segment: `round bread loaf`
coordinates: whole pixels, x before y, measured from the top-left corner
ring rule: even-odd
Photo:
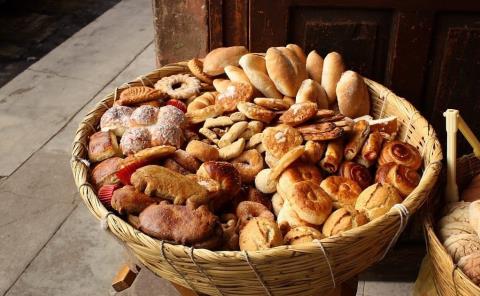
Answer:
[[[318,184],[310,181],[302,181],[295,184],[288,195],[286,196],[292,208],[302,220],[315,225],[321,225],[326,219],[332,211],[332,201],[328,194],[323,191]]]
[[[240,232],[239,242],[240,250],[245,251],[255,251],[262,250],[282,245],[283,243],[283,238],[279,228],[275,222],[268,219],[257,217],[250,220]]]
[[[302,226],[316,227],[316,225],[311,224],[301,219],[298,215],[292,208],[290,204],[285,197],[283,205],[279,212],[277,216],[277,223],[282,233],[285,234],[292,229],[297,227]]]
[[[322,229],[322,233],[326,236],[331,236],[339,234],[345,231],[349,230],[358,226],[366,224],[368,220],[364,215],[356,212],[353,214],[345,209],[344,207],[333,212],[327,219],[324,224]]]
[[[300,62],[305,66],[306,62],[306,56],[302,48],[296,44],[287,44],[286,48],[287,48],[293,52],[297,57]]]
[[[475,252],[467,256],[463,257],[459,260],[458,265],[462,270],[476,285],[480,285],[480,252]]]
[[[238,66],[240,57],[248,53],[248,50],[243,46],[233,46],[231,47],[224,47],[215,49],[209,52],[205,58],[203,62],[203,71],[208,75],[212,76],[216,76],[224,73],[225,66],[231,65]]]
[[[469,223],[465,222],[451,222],[447,223],[439,224],[439,229],[438,233],[441,240],[443,242],[449,238],[451,236],[459,234],[475,234],[474,230]]]
[[[337,99],[336,90],[337,84],[342,74],[345,70],[345,66],[342,57],[339,53],[335,52],[330,52],[325,58],[323,64],[321,83],[327,94],[329,104],[333,104]]]
[[[284,239],[285,244],[290,245],[296,245],[308,243],[314,240],[315,239],[320,239],[324,238],[324,237],[321,232],[314,228],[306,226],[300,226],[290,230],[285,236]]]
[[[370,108],[370,102],[368,90],[362,76],[355,72],[350,70],[343,73],[336,87],[336,93],[339,109],[340,112],[346,116],[354,118],[369,114]]]
[[[480,251],[480,238],[475,234],[460,234],[454,235],[449,237],[444,243],[444,245],[448,253],[452,256],[453,260],[457,263],[461,258]]]
[[[353,180],[344,177],[338,176],[330,176],[321,182],[320,187],[329,195],[333,202],[333,207],[337,209],[343,207],[349,210],[353,210],[358,197],[362,190],[358,183]]]
[[[391,209],[393,205],[401,203],[402,199],[396,188],[391,185],[387,184],[376,183],[363,190],[358,197],[355,205],[355,209],[366,216],[370,221],[375,219],[385,214]]]
[[[306,59],[306,67],[309,78],[319,83],[321,83],[322,73],[324,61],[322,57],[314,50],[308,54],[308,55]]]

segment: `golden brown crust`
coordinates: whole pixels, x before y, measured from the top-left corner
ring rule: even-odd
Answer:
[[[277,216],[277,222],[282,234],[285,234],[292,229],[301,226],[309,226],[307,227],[317,228],[318,226],[309,223],[301,219],[296,212],[292,208],[290,204],[286,198],[284,198],[283,206],[281,208]]]
[[[194,111],[196,111],[215,104],[216,99],[219,93],[217,92],[205,92],[191,101],[189,105],[188,103],[187,109],[187,113],[191,113]]]
[[[294,147],[301,145],[303,141],[301,134],[294,128],[284,124],[273,127],[267,127],[262,133],[262,142],[267,152],[276,158],[280,158],[286,153]]]
[[[273,98],[282,99],[282,94],[276,89],[275,85],[268,75],[267,71],[266,66],[265,58],[259,55],[255,54],[246,54],[240,58],[239,63],[242,67],[249,80],[264,96]]]
[[[136,215],[140,214],[143,210],[152,204],[158,203],[163,200],[157,198],[153,198],[143,193],[136,190],[133,186],[128,185],[114,191],[112,196],[111,203],[112,208],[118,212],[123,215],[129,214],[132,215]]]
[[[370,130],[369,123],[365,120],[359,120],[354,124],[352,133],[348,141],[345,146],[344,151],[344,155],[346,160],[351,160],[355,158],[355,157],[362,147],[369,134]]]
[[[195,77],[204,82],[210,84],[212,84],[213,81],[211,77],[207,74],[203,72],[203,63],[200,59],[195,58],[188,61],[187,65],[190,71]]]
[[[343,73],[336,87],[336,92],[339,109],[342,114],[349,117],[354,118],[369,114],[370,110],[370,101],[368,89],[361,75],[353,71],[350,70]]]
[[[296,103],[290,107],[287,111],[281,115],[279,119],[284,123],[291,126],[296,126],[301,124],[315,116],[318,110],[317,104],[310,102],[304,102],[300,103]]]
[[[290,165],[280,176],[277,186],[277,191],[286,196],[295,183],[302,182],[307,180],[316,184],[319,186],[323,179],[319,170],[314,164],[297,161]]]
[[[206,119],[218,116],[222,114],[223,114],[223,107],[217,104],[213,104],[215,105],[210,105],[200,109],[189,112],[187,111],[185,115],[186,118],[188,123],[193,124],[204,122]]]
[[[159,90],[152,88],[144,86],[135,86],[127,88],[121,92],[119,100],[115,101],[117,105],[123,105],[127,106],[134,105],[138,105],[138,104],[154,100],[162,99],[166,98],[166,94]]]
[[[383,137],[381,136],[380,132],[376,131],[375,132],[371,132],[364,144],[361,152],[361,156],[367,161],[372,162],[376,160],[379,157],[382,146],[383,141]]]
[[[173,152],[172,159],[174,160],[183,167],[194,174],[197,171],[201,164],[195,157],[183,150],[179,149]]]
[[[309,162],[313,164],[317,164],[323,157],[323,155],[326,149],[327,145],[325,142],[320,142],[308,140],[305,144],[305,152],[302,159],[307,162]]]
[[[273,214],[267,207],[260,203],[252,201],[243,201],[238,204],[236,210],[236,214],[238,218],[238,225],[240,230],[242,230],[248,222],[254,218],[259,217],[272,221],[276,220],[275,219]]]
[[[422,163],[422,159],[417,149],[411,145],[407,143],[396,140],[385,143],[382,149],[378,160],[378,164],[381,165],[391,162],[394,162],[416,170],[420,167]]]
[[[210,212],[206,206],[201,206],[195,209],[188,206],[167,204],[166,202],[161,202],[160,204],[147,207],[139,216],[140,222],[140,229],[147,234],[158,239],[172,241],[182,244],[187,245],[204,241],[214,235],[218,222],[218,218]]]
[[[340,127],[337,127],[335,123],[329,122],[325,122],[323,123],[318,123],[298,126],[297,129],[302,135],[305,140],[318,141],[328,141],[340,138],[344,135],[344,129]]]
[[[295,53],[287,48],[272,47],[267,50],[265,57],[267,73],[272,80],[278,90],[284,95],[291,96],[291,97],[295,96],[301,83],[306,76],[306,70],[304,64],[302,70],[302,65]]]
[[[321,232],[314,228],[306,226],[300,226],[292,229],[284,236],[284,243],[287,245],[296,245],[308,243],[314,240],[315,239],[319,239],[317,240],[324,238],[324,236]]]
[[[264,218],[258,217],[250,220],[240,232],[240,238],[239,240],[240,250],[247,251],[257,251],[279,246],[283,244],[283,238],[279,228],[277,224],[273,221]]]
[[[141,191],[150,196],[156,196],[162,198],[171,200],[176,204],[184,204],[188,200],[196,205],[208,203],[207,191],[200,185],[183,175],[160,166],[153,165],[149,165],[136,170],[131,177],[131,182],[139,192]]]
[[[251,84],[236,82],[230,82],[224,91],[218,95],[216,103],[222,106],[225,112],[236,111],[238,102],[248,102],[252,100],[254,90]]]
[[[168,145],[162,145],[148,148],[139,151],[132,155],[130,155],[124,159],[123,163],[123,167],[133,163],[150,163],[152,162],[170,155],[175,152],[176,148],[172,146]]]
[[[319,83],[321,83],[323,65],[324,61],[322,57],[314,50],[308,54],[308,55],[306,59],[306,69],[310,79],[312,79]]]
[[[332,200],[324,190],[318,185],[311,181],[302,181],[293,185],[293,188],[288,192],[286,196],[292,208],[302,220],[315,225],[321,225],[332,211]]]
[[[181,174],[184,175],[188,175],[192,173],[177,162],[174,160],[170,158],[167,158],[169,159],[165,159],[162,163],[162,167],[163,166],[166,168]]]
[[[323,169],[331,174],[335,173],[338,169],[342,161],[343,157],[343,139],[338,139],[328,143],[327,148],[325,153],[325,157],[321,160],[320,164]]]
[[[257,97],[254,99],[254,103],[262,107],[272,110],[279,111],[286,110],[291,106],[287,102],[282,99],[281,99]]]
[[[250,183],[254,182],[256,176],[264,167],[262,155],[255,149],[251,149],[245,151],[231,162],[235,168],[236,168],[240,175],[243,183]]]
[[[391,185],[387,184],[376,183],[363,190],[360,195],[359,195],[355,204],[355,209],[361,213],[362,213],[371,221],[383,215],[389,211],[393,205],[403,202],[396,188]]]
[[[370,128],[371,132],[379,132],[386,141],[394,140],[397,134],[399,126],[398,123],[396,116],[392,116],[384,118],[375,120],[369,120]]]
[[[88,146],[88,156],[91,162],[99,162],[106,159],[116,156],[121,156],[122,154],[120,149],[118,145],[117,139],[115,135],[112,131],[108,131],[104,132],[103,131],[99,131],[90,136]]]
[[[271,196],[265,194],[260,191],[253,186],[248,186],[248,188],[246,188],[247,193],[246,194],[247,196],[246,200],[249,201],[260,203],[266,207],[269,211],[273,211]]]
[[[95,188],[99,188],[104,185],[112,185],[121,183],[117,177],[116,178],[116,173],[121,167],[123,159],[118,157],[112,157],[101,162],[96,165],[93,169],[91,175],[91,181]]]
[[[248,50],[243,46],[233,46],[229,47],[225,47],[217,48],[209,52],[206,56],[203,62],[203,72],[211,76],[216,76],[224,73],[224,68],[229,65],[238,66],[240,57],[248,53]]]
[[[316,103],[319,109],[324,109],[328,108],[328,99],[325,91],[321,85],[317,82],[311,79],[307,79],[302,82],[300,87],[296,95],[296,103],[307,102],[311,102]]]
[[[369,170],[364,166],[358,163],[350,161],[346,161],[341,164],[338,174],[341,176],[354,181],[363,189],[367,187],[372,184],[372,177]]]
[[[334,208],[345,208],[350,211],[353,211],[357,199],[359,195],[362,191],[361,187],[354,181],[340,176],[330,176],[321,182],[320,187],[330,196],[333,201]]]
[[[217,160],[219,157],[219,153],[218,149],[213,146],[197,140],[194,140],[189,142],[186,148],[186,152],[191,155],[203,162]]]
[[[323,64],[321,83],[325,90],[329,101],[329,104],[333,104],[337,99],[336,94],[336,90],[337,84],[340,79],[342,73],[344,72],[345,68],[342,57],[339,53],[335,52],[331,52],[325,56]]]
[[[237,106],[238,110],[243,113],[246,117],[251,119],[256,120],[263,122],[268,123],[273,120],[274,116],[275,118],[275,113],[269,110],[255,104],[248,102],[241,102],[237,104]]]
[[[417,171],[408,167],[391,162],[381,165],[377,170],[375,180],[377,182],[384,183],[388,183],[393,186],[399,191],[400,195],[404,198],[408,196],[417,186],[421,178]]]

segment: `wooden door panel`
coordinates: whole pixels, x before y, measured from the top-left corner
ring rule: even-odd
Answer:
[[[347,67],[374,79],[378,81],[384,81],[385,67],[390,37],[392,12],[388,10],[342,9],[333,9],[302,7],[291,9],[288,26],[289,30],[287,41],[296,43],[303,47],[307,53],[315,48],[324,57],[328,52],[336,51],[342,54],[346,59]]]
[[[455,108],[461,110],[462,115],[477,135],[480,135],[480,123],[478,119],[480,115],[480,15],[450,14],[442,14],[437,19],[436,26],[437,30],[433,39],[434,43],[432,49],[432,62],[430,67],[424,104],[431,121],[443,140],[445,140],[445,133],[443,111],[448,108]],[[459,143],[459,153],[467,153],[471,151],[463,137]]]

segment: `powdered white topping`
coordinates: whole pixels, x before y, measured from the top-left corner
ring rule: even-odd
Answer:
[[[128,127],[129,119],[133,111],[133,109],[129,107],[125,106],[113,106],[106,111],[102,116],[100,122],[100,126],[102,130],[107,130],[111,128],[115,128],[119,126]]]
[[[197,183],[202,186],[204,187],[208,187],[209,186],[209,182],[205,180],[198,180]]]
[[[183,133],[180,127],[164,123],[159,123],[150,127],[149,128],[152,136],[151,137],[153,146],[166,145],[171,145],[180,148],[183,136]]]
[[[234,96],[236,92],[236,87],[233,85],[229,85],[223,93],[224,96]]]
[[[294,116],[295,115],[299,112],[302,107],[302,105],[300,104],[295,104],[290,107],[290,108],[293,112]]]
[[[276,141],[279,143],[283,143],[287,140],[286,139],[284,132],[280,131],[278,131],[274,136]]]
[[[130,121],[134,124],[139,125],[150,125],[154,124],[157,120],[157,115],[159,111],[160,110],[156,107],[151,106],[147,105],[143,105],[134,110],[130,117]]]
[[[126,130],[122,137],[120,141],[120,146],[122,150],[123,154],[128,155],[126,154],[131,154],[147,148],[151,147],[151,137],[150,133],[147,128],[141,127],[133,127],[135,128],[130,128]]]
[[[174,106],[168,105],[167,106],[161,107],[158,114],[158,124],[165,124],[170,125],[181,126],[184,124],[185,120],[185,116],[183,112]]]

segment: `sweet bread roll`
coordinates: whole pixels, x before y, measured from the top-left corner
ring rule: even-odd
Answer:
[[[122,215],[130,214],[131,215],[136,215],[140,214],[143,210],[152,204],[159,203],[161,199],[151,197],[143,193],[136,190],[133,186],[128,185],[114,191],[111,200],[111,204],[112,208]]]
[[[328,194],[321,189],[319,185],[311,181],[300,181],[302,182],[295,183],[285,196],[288,200],[292,208],[302,220],[315,225],[321,225],[332,211],[332,201]]]
[[[454,262],[457,263],[461,258],[480,251],[480,238],[475,234],[457,234],[459,235],[454,235],[450,237],[444,242],[444,246],[449,254],[452,256]]]
[[[376,174],[375,181],[383,184],[387,183],[394,186],[398,190],[400,194],[403,198],[407,197],[416,187],[419,183],[421,178],[417,171],[408,167],[392,162],[390,163],[384,164],[378,167]]]
[[[318,108],[316,103],[308,102],[304,102],[300,103],[296,103],[290,106],[291,107],[280,116],[280,121],[288,125],[293,126],[297,126],[307,121],[312,118],[317,114]]]
[[[339,234],[343,232],[368,223],[368,219],[362,214],[356,212],[352,213],[343,208],[341,208],[336,210],[328,217],[323,226],[322,231],[323,235],[327,236],[333,236]]]
[[[480,200],[480,174],[474,177],[471,181],[469,185],[462,191],[461,195],[461,199],[466,202],[472,202],[478,200]]]
[[[186,150],[187,153],[204,162],[209,161],[214,161],[218,159],[219,159],[219,153],[218,149],[210,145],[203,142],[196,140],[194,140],[189,142],[185,150]]]
[[[321,232],[314,228],[306,226],[300,226],[290,230],[284,237],[284,243],[287,245],[296,245],[308,243],[316,239],[320,240],[321,239],[325,237],[323,236]]]
[[[122,154],[118,145],[117,139],[115,135],[112,131],[103,132],[99,131],[90,136],[89,140],[88,149],[88,156],[90,161],[95,162],[99,162],[106,159],[116,156],[121,156]]]
[[[129,119],[134,109],[126,106],[113,106],[106,111],[102,116],[100,120],[100,125],[101,131],[107,131],[112,130],[116,136],[122,136],[125,131],[129,125]]]
[[[272,47],[267,50],[265,57],[267,73],[272,80],[278,90],[284,95],[291,96],[291,97],[295,96],[302,81],[300,74],[306,75],[306,70],[300,73],[302,65],[295,53],[287,48]]]
[[[274,222],[275,219],[273,213],[264,205],[260,203],[252,201],[241,201],[237,206],[235,212],[238,219],[238,226],[240,230],[252,219],[258,217],[264,218]]]
[[[239,102],[246,102],[251,101],[254,93],[253,87],[250,83],[230,82],[229,84],[223,92],[219,94],[217,98],[216,103],[222,106],[225,112],[235,111],[236,107]]]
[[[256,251],[263,250],[274,247],[278,246],[283,245],[283,239],[282,235],[278,226],[275,222],[268,219],[258,217],[250,220],[240,232],[240,236],[239,240],[240,250],[245,251]]]
[[[344,151],[345,159],[350,160],[354,159],[357,154],[361,149],[363,147],[364,143],[368,136],[370,131],[369,125],[366,120],[359,120],[354,123],[353,129],[351,135],[349,139],[345,145]]]
[[[480,201],[475,201],[470,204],[468,212],[469,214],[469,220],[470,224],[472,227],[476,232],[476,233],[480,235]]]
[[[325,91],[321,85],[317,82],[311,79],[305,79],[301,84],[296,95],[296,103],[308,102],[312,102],[317,104],[318,109],[328,109],[328,99]]]
[[[363,190],[359,195],[355,204],[355,209],[366,216],[370,222],[371,221],[385,214],[391,209],[393,205],[401,203],[402,199],[396,188],[391,185],[387,184],[376,183]]]
[[[302,159],[306,161],[311,163],[316,164],[323,158],[323,155],[327,147],[327,143],[323,142],[308,140],[305,144],[305,152]]]
[[[364,166],[358,163],[350,161],[344,161],[340,167],[338,174],[341,176],[354,181],[360,186],[362,190],[372,184],[372,177],[369,170]]]
[[[308,55],[306,59],[306,67],[309,78],[319,83],[321,83],[323,65],[324,61],[322,57],[314,50],[313,49]]]
[[[311,224],[301,219],[298,215],[292,208],[289,203],[285,197],[284,203],[277,216],[277,223],[282,233],[285,234],[292,229],[301,226],[306,226],[315,228],[319,226]]]
[[[272,127],[267,127],[262,133],[262,142],[267,152],[277,159],[281,158],[282,156],[294,147],[301,145],[303,139],[300,133],[294,128],[284,124],[282,124]]]
[[[321,160],[320,165],[324,170],[331,174],[336,173],[342,161],[344,153],[343,152],[343,139],[339,138],[339,139],[331,141],[328,144],[325,153],[325,157]]]
[[[338,209],[344,207],[352,212],[356,202],[359,195],[362,191],[361,187],[354,181],[340,176],[328,176],[319,186],[329,195],[333,202],[333,207]]]
[[[120,184],[120,180],[117,178],[116,173],[120,169],[122,165],[123,159],[117,157],[113,157],[103,161],[99,163],[93,168],[91,176],[91,181],[95,188],[99,188],[104,185],[111,185]]]
[[[391,162],[394,162],[416,170],[420,167],[422,163],[422,159],[417,149],[411,145],[407,143],[396,140],[385,143],[382,149],[378,160],[378,164],[381,165]]]
[[[224,67],[225,72],[227,76],[232,82],[236,82],[243,83],[251,84],[251,83],[244,71],[239,67],[231,65]]]
[[[190,113],[194,111],[200,110],[204,108],[215,104],[215,101],[219,93],[217,92],[206,92],[201,95],[195,98],[187,107],[187,113]]]
[[[336,87],[336,94],[340,113],[352,118],[354,118],[369,114],[370,108],[370,102],[368,89],[364,81],[362,76],[355,72],[350,70],[343,73]]]
[[[455,222],[464,222],[469,223],[469,208],[471,203],[467,202],[459,201],[461,202],[455,202],[447,204],[447,205],[444,209],[444,216],[440,219],[439,224],[440,225],[444,225],[448,223]]]
[[[476,234],[475,230],[472,227],[468,222],[448,222],[450,223],[445,223],[439,224],[439,228],[438,235],[442,242],[446,240],[451,236],[461,234]]]
[[[272,169],[267,168],[260,171],[255,178],[255,185],[257,189],[264,193],[268,194],[273,193],[277,190],[276,187],[276,182],[270,182]]]
[[[471,254],[461,258],[458,263],[458,265],[465,274],[471,279],[474,284],[479,285],[480,285],[480,252],[475,252]]]
[[[281,99],[283,98],[283,95],[277,90],[275,85],[268,75],[267,71],[266,66],[265,58],[259,55],[253,54],[246,54],[240,58],[239,63],[250,81],[256,89],[258,89],[264,96],[272,98]]]
[[[306,56],[302,48],[296,44],[288,44],[287,43],[286,48],[292,51],[297,57],[301,64],[305,67],[306,61]]]
[[[224,73],[224,68],[229,65],[238,66],[240,57],[248,53],[248,50],[243,46],[234,46],[230,47],[224,47],[215,49],[209,52],[205,58],[203,62],[203,71],[208,75],[212,76],[216,76]]]
[[[383,141],[383,137],[381,136],[380,132],[376,131],[370,133],[363,146],[361,152],[361,157],[367,161],[369,162],[373,162],[379,157],[382,146]]]
[[[277,191],[286,196],[292,188],[294,184],[304,181],[309,181],[314,183],[320,185],[323,179],[321,174],[319,170],[313,163],[308,163],[297,161],[292,164],[280,175],[279,180],[277,186]]]
[[[345,66],[342,57],[339,53],[335,52],[330,52],[332,53],[327,54],[323,62],[322,76],[321,80],[321,84],[325,90],[327,94],[328,100],[330,105],[334,103],[337,99],[336,90],[337,84],[339,81],[342,74],[345,70]]]
[[[370,129],[372,133],[377,132],[379,132],[386,141],[395,140],[398,130],[399,127],[396,115],[383,118],[379,119],[372,120],[374,119],[369,119]]]

